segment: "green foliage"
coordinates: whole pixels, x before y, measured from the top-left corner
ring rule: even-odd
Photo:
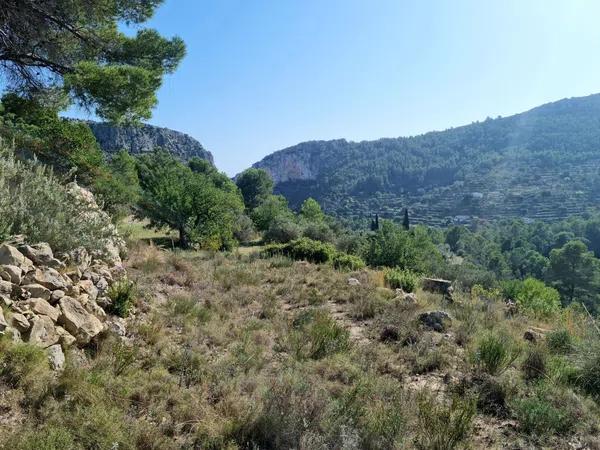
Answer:
[[[553,249],[550,253],[549,279],[554,282],[566,303],[569,303],[578,298],[582,298],[588,292],[594,289],[598,284],[599,262],[587,248],[585,244],[577,239],[566,243],[561,249]]]
[[[580,347],[576,357],[575,362],[577,370],[576,383],[585,393],[598,399],[600,399],[600,343],[597,339],[586,343],[585,347]]]
[[[89,206],[83,202],[56,177],[51,170],[38,163],[17,161],[10,150],[0,148],[0,204],[2,212],[0,216],[0,239],[13,234],[24,234],[29,242],[47,242],[55,252],[68,252],[80,246],[91,252],[100,251],[104,248],[104,241],[115,233],[108,216],[101,214],[90,214]]]
[[[0,378],[13,387],[20,386],[27,377],[38,372],[43,368],[48,369],[48,365],[46,359],[43,349],[30,344],[24,343],[12,344],[8,342],[8,338],[0,339]]]
[[[573,340],[571,335],[568,330],[564,329],[559,329],[547,333],[546,338],[546,343],[550,351],[556,354],[566,354],[570,353],[573,349]]]
[[[386,283],[391,289],[395,289],[400,288],[405,292],[414,292],[419,282],[419,278],[417,274],[409,270],[397,269],[390,269],[386,271],[384,277]]]
[[[307,224],[306,224],[302,232],[303,236],[313,240],[317,240],[323,242],[333,243],[335,240],[335,235],[332,229],[327,223],[323,222],[312,222]]]
[[[186,52],[183,41],[177,37],[169,40],[162,37],[153,29],[140,29],[134,37],[119,31],[118,25],[122,22],[140,24],[149,19],[160,1],[154,0],[139,2],[111,0],[101,0],[90,3],[81,0],[45,3],[42,9],[36,2],[11,0],[2,6],[6,13],[2,26],[5,34],[10,34],[14,38],[0,42],[0,59],[2,63],[2,70],[13,87],[30,95],[39,95],[53,89],[63,89],[72,100],[87,108],[95,110],[96,114],[115,122],[132,121],[149,118],[151,109],[156,105],[156,93],[165,74],[173,72]]]
[[[278,196],[270,195],[257,207],[252,211],[251,216],[257,229],[261,231],[268,230],[271,225],[277,220],[285,220],[283,219],[293,220],[293,212],[289,209],[287,201],[283,196]]]
[[[289,337],[289,341],[297,359],[320,359],[333,354],[346,351],[350,346],[349,331],[344,328],[333,319],[330,315],[323,311],[317,311],[309,316],[301,318],[296,321],[294,328],[290,333]]]
[[[111,302],[107,308],[107,312],[124,318],[128,316],[130,309],[134,304],[136,293],[136,287],[134,282],[125,278],[123,278],[114,282],[107,291],[107,295]]]
[[[254,209],[266,200],[272,195],[274,183],[269,173],[262,169],[250,168],[239,174],[236,178],[236,183],[242,194],[246,208],[250,210]]]
[[[476,365],[490,375],[496,375],[503,372],[515,361],[519,354],[519,350],[512,338],[506,333],[488,332],[477,341],[475,350],[474,359]]]
[[[522,369],[524,378],[529,381],[537,380],[546,376],[546,362],[547,356],[545,350],[540,346],[533,345],[528,349],[521,368]]]
[[[515,297],[519,309],[535,317],[549,317],[556,313],[560,310],[560,294],[554,289],[545,285],[542,281],[537,280],[533,278],[527,278],[520,285]]]
[[[304,260],[315,263],[327,263],[335,256],[336,252],[335,248],[329,244],[311,240],[306,238],[301,238],[282,245],[274,245],[268,246],[262,251],[263,255],[268,256],[282,255],[287,256],[295,260]]]
[[[291,219],[284,217],[278,217],[273,221],[265,232],[263,236],[265,242],[286,243],[299,238],[302,231],[300,226]]]
[[[304,219],[310,222],[319,222],[324,220],[325,216],[318,202],[312,198],[307,198],[302,204],[300,210],[300,216]]]
[[[453,397],[449,404],[440,403],[433,395],[421,392],[418,398],[418,432],[416,442],[416,447],[425,450],[450,450],[459,448],[469,437],[476,412],[476,399],[469,397],[463,398]]]
[[[232,245],[235,221],[243,209],[242,199],[232,182],[224,183],[223,177],[219,174],[198,173],[180,163],[164,151],[157,150],[151,154],[142,156],[139,160],[138,169],[141,191],[141,197],[138,214],[149,219],[152,226],[159,227],[168,226],[179,232],[181,246],[187,248],[191,241],[212,249],[226,248]]]
[[[575,427],[577,420],[577,413],[572,408],[572,403],[563,393],[557,392],[553,392],[551,388],[542,385],[540,388],[536,389],[532,397],[516,399],[513,403],[512,408],[522,431],[528,434],[540,437],[547,435],[565,434],[570,431]]]
[[[333,265],[335,269],[341,270],[345,270],[354,271],[359,270],[365,267],[365,263],[360,257],[343,253],[337,252],[333,258]]]
[[[365,250],[363,257],[369,266],[377,266],[398,267],[402,269],[409,269],[418,272],[428,272],[436,262],[441,260],[441,255],[423,228],[416,227],[408,231],[390,221],[382,221],[380,228],[369,240],[368,246]]]

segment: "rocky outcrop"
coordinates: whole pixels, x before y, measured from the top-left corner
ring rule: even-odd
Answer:
[[[110,317],[100,305],[111,306],[111,301],[106,294],[113,280],[125,275],[119,256],[109,255],[105,258],[88,254],[82,249],[57,259],[47,243],[39,243],[34,245],[18,244],[20,239],[14,239],[9,243],[0,243],[0,334],[5,334],[15,341],[25,341],[46,349],[50,366],[56,370],[62,370],[65,361],[64,350],[73,345],[85,346],[104,331],[114,329],[114,322],[119,324],[118,335],[125,336],[125,324],[122,319]]]
[[[123,149],[127,150],[131,154],[141,154],[152,151],[157,147],[163,148],[181,160],[186,161],[193,157],[198,157],[214,163],[212,154],[201,145],[197,140],[186,134],[166,128],[157,127],[145,124],[138,127],[119,127],[107,123],[93,122],[87,122],[103,151],[109,154],[115,153]]]

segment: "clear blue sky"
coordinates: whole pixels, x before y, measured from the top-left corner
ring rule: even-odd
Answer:
[[[150,24],[166,35],[179,35],[186,41],[188,53],[177,73],[167,78],[159,95],[159,104],[150,123],[183,131],[200,140],[214,154],[217,166],[232,176],[271,152],[306,140],[341,138],[359,140],[411,135],[502,115],[510,115],[552,100],[600,92],[600,2],[593,0],[257,0],[166,0]]]

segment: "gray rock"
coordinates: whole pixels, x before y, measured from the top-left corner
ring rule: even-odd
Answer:
[[[129,154],[141,154],[153,151],[157,147],[161,147],[181,160],[186,161],[193,157],[197,157],[213,162],[213,156],[198,141],[186,134],[166,128],[161,128],[145,124],[139,127],[119,127],[108,123],[88,122],[90,127],[103,151],[109,154],[115,153],[123,149],[127,150]]]
[[[351,286],[356,286],[361,285],[360,281],[358,279],[354,278],[348,278],[347,283]]]
[[[58,309],[52,306],[45,300],[41,298],[30,298],[27,302],[31,310],[35,313],[39,315],[43,315],[47,316],[51,318],[53,322],[57,322],[60,312]]]
[[[48,359],[51,369],[55,371],[61,371],[64,369],[65,361],[65,356],[62,350],[61,345],[55,344],[47,348]]]
[[[82,280],[78,283],[78,287],[79,287],[81,292],[86,294],[91,298],[89,299],[94,300],[97,298],[98,294],[98,290],[96,286],[94,284],[91,279],[84,279],[86,280]]]
[[[74,336],[73,336],[61,326],[56,326],[56,330],[59,336],[59,341],[64,348],[69,347],[75,344],[76,340]]]
[[[50,298],[50,300],[49,300],[52,305],[56,304],[60,299],[66,295],[66,293],[62,290],[54,290],[56,291],[52,291]]]
[[[23,272],[21,268],[17,266],[11,265],[5,265],[0,268],[0,278],[6,281],[10,281],[10,282],[18,285],[21,283]]]
[[[0,332],[4,332],[5,329],[8,328],[8,324],[3,314],[3,310],[0,308]]]
[[[68,286],[66,281],[60,273],[52,268],[47,267],[43,268],[38,268],[26,274],[23,282],[27,284],[39,284],[51,290],[66,290]]]
[[[54,257],[51,247],[46,243],[39,243],[32,246],[28,245],[23,245],[19,247],[19,251],[26,257],[33,261],[34,264],[41,265],[46,265],[54,259]]]
[[[32,323],[31,330],[29,334],[29,342],[45,348],[58,343],[59,337],[53,322],[48,316],[41,315],[32,319]]]
[[[10,297],[13,295],[13,283],[9,281],[0,280],[0,295]]]
[[[24,332],[28,331],[31,326],[31,325],[27,319],[23,314],[17,313],[13,313],[11,316],[11,325],[18,330],[22,332]]]
[[[76,300],[70,297],[66,296],[59,300],[61,312],[59,319],[59,324],[75,337],[78,344],[83,345],[87,344],[93,338],[103,331],[103,326],[99,319],[85,310],[85,308]]]
[[[449,314],[443,311],[431,311],[429,312],[424,312],[418,316],[419,321],[427,328],[439,332],[445,332],[451,324],[452,320]]]
[[[19,267],[24,270],[28,270],[33,266],[32,261],[27,258],[13,246],[6,244],[2,244],[0,247],[0,265],[11,265]]]
[[[27,284],[20,287],[29,293],[31,297],[41,298],[45,300],[50,300],[51,296],[51,291],[47,288],[39,284]]]

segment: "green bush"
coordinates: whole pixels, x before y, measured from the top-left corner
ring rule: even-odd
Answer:
[[[559,354],[566,354],[571,352],[573,348],[572,338],[568,330],[563,329],[549,332],[546,336],[546,342],[549,349],[552,353]]]
[[[537,346],[532,346],[527,352],[521,368],[522,369],[524,378],[529,381],[540,379],[546,375],[546,354],[542,348]]]
[[[85,247],[89,252],[104,251],[107,239],[114,236],[116,232],[112,226],[109,216],[103,213],[91,214],[89,205],[80,199],[53,174],[52,170],[38,163],[18,161],[10,150],[6,149],[0,141],[0,217],[0,240],[12,234],[24,234],[28,242],[47,242],[55,252],[67,252],[79,247]]]
[[[349,331],[341,326],[328,314],[324,311],[319,310],[302,315],[295,320],[294,327],[289,336],[289,340],[292,350],[298,359],[320,359],[333,354],[345,351],[350,347]]]
[[[521,430],[525,433],[540,437],[545,435],[564,434],[570,431],[575,427],[577,420],[577,405],[574,405],[574,401],[567,393],[557,390],[553,392],[551,388],[542,386],[534,392],[533,396],[526,398],[518,399],[513,402],[512,408]]]
[[[271,224],[264,234],[264,238],[265,242],[283,243],[287,243],[299,238],[302,231],[299,225],[290,219],[286,218],[276,218]]]
[[[418,415],[416,447],[425,450],[449,450],[457,448],[467,440],[471,431],[472,423],[476,413],[476,399],[469,397],[453,397],[449,404],[441,403],[430,394],[420,393],[418,400]]]
[[[106,308],[108,312],[123,318],[128,316],[130,309],[134,302],[136,293],[136,287],[133,281],[124,278],[113,283],[108,290],[107,295],[111,301],[110,305]]]
[[[335,269],[342,270],[348,270],[352,271],[359,270],[365,267],[365,263],[360,257],[343,253],[337,253],[333,258],[333,265]]]
[[[505,334],[490,332],[482,336],[477,343],[474,358],[476,364],[484,371],[491,375],[495,375],[502,372],[513,363],[518,356],[519,351],[511,337]]]
[[[332,245],[304,238],[300,238],[287,244],[273,244],[264,248],[261,254],[268,257],[277,256],[287,256],[295,260],[306,260],[315,263],[327,263],[333,258],[336,253],[335,249]]]
[[[36,346],[25,343],[12,343],[6,338],[0,338],[0,378],[4,379],[9,385],[14,387],[19,386],[26,377],[34,372],[48,368],[45,355],[43,349]]]
[[[521,283],[516,293],[515,299],[520,310],[535,317],[548,317],[559,311],[560,307],[560,295],[556,289],[547,286],[541,281],[532,278],[528,278]]]
[[[386,284],[392,289],[400,288],[406,292],[414,292],[417,286],[419,279],[417,275],[409,270],[397,269],[391,269],[386,271],[384,276]]]
[[[600,342],[593,342],[582,345],[577,354],[576,359],[575,357],[577,370],[576,383],[584,392],[600,400]]]

